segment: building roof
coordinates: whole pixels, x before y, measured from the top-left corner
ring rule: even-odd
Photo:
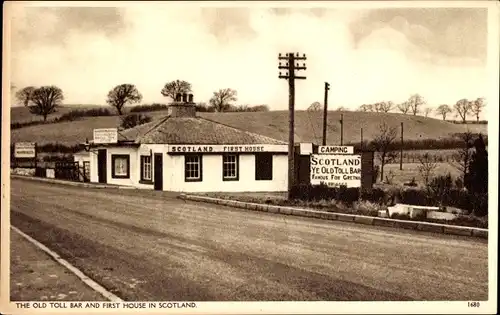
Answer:
[[[205,118],[197,117],[172,117],[168,116],[159,120],[141,125],[125,130],[120,133],[121,139],[134,140],[135,143],[146,144],[210,144],[214,145],[221,144],[271,144],[282,145],[287,143],[272,138],[239,129],[216,122]]]

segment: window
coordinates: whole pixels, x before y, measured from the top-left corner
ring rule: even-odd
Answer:
[[[113,155],[111,156],[112,160],[112,178],[130,178],[130,156],[128,155]]]
[[[234,154],[230,154],[232,155],[223,155],[223,180],[238,180],[239,170],[239,156]]]
[[[186,182],[191,181],[202,181],[202,159],[201,155],[185,155],[185,180]]]
[[[272,180],[273,170],[273,155],[269,153],[260,153],[255,155],[255,179],[258,180]]]
[[[152,179],[152,169],[151,156],[141,156],[141,180],[144,181],[151,181]]]

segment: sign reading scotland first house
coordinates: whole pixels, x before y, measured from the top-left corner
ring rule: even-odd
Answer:
[[[311,158],[310,180],[312,185],[317,185],[324,184],[330,187],[348,186],[348,188],[355,187],[361,187],[361,155],[323,155],[313,154]]]
[[[270,152],[288,152],[288,145],[265,145],[253,144],[251,145],[168,145],[167,150],[168,153],[247,153]]]
[[[95,144],[99,144],[116,143],[118,142],[118,132],[117,128],[104,128],[100,129],[94,129],[93,132],[93,140]]]
[[[16,142],[14,146],[14,157],[17,158],[35,158],[36,156],[36,145],[35,143],[27,142]]]

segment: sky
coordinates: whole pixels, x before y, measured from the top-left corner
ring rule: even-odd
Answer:
[[[461,98],[473,99],[487,95],[487,10],[482,8],[424,8],[374,9],[267,7],[208,7],[156,3],[132,6],[112,7],[13,7],[11,13],[11,84],[17,89],[27,86],[56,85],[63,90],[66,104],[105,104],[107,92],[120,83],[134,83],[143,96],[143,104],[156,102],[165,103],[170,102],[159,93],[166,82],[178,79],[192,83],[195,102],[208,102],[214,91],[224,88],[232,88],[238,91],[238,104],[266,104],[273,110],[287,109],[288,103],[288,86],[286,81],[278,78],[278,54],[292,52],[305,53],[307,70],[296,73],[308,77],[296,82],[296,109],[305,109],[316,100],[323,104],[324,82],[330,82],[329,108],[342,106],[355,110],[359,105],[384,101],[402,102],[412,94],[419,93],[433,106],[444,104],[454,105]]]

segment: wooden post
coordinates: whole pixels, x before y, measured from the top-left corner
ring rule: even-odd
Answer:
[[[286,79],[288,80],[289,88],[289,132],[288,155],[288,199],[291,199],[291,193],[295,180],[295,173],[294,156],[295,152],[294,139],[294,123],[295,89],[295,79],[307,79],[303,76],[299,76],[295,75],[295,70],[306,70],[305,63],[303,66],[295,65],[295,61],[300,60],[306,60],[305,53],[301,58],[298,53],[295,57],[293,53],[289,53],[283,58],[280,53],[278,59],[283,60],[287,60],[287,65],[283,66],[280,63],[278,68],[288,70],[288,74],[284,75],[279,74],[279,78]]]
[[[401,141],[400,146],[401,144],[400,153],[400,170],[404,169],[403,168],[403,122],[401,122]]]
[[[324,104],[323,123],[323,134],[322,145],[325,146],[326,144],[327,124],[327,115],[328,101],[328,97],[329,83],[327,82],[325,82],[324,93]]]
[[[361,128],[361,143],[360,148],[361,146],[361,150],[362,152],[364,148],[363,137],[363,128]]]
[[[343,143],[343,114],[341,114],[340,125],[341,129],[340,140],[340,144],[342,147]]]

